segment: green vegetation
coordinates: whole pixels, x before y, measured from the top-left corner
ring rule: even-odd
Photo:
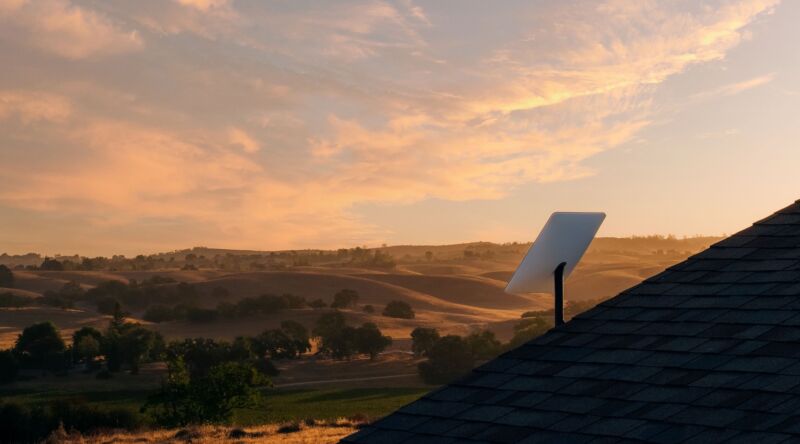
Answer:
[[[373,323],[366,323],[357,328],[347,325],[344,316],[338,310],[322,315],[317,321],[312,332],[314,336],[319,338],[319,352],[335,359],[349,359],[356,354],[368,354],[373,361],[376,356],[390,345],[392,341],[391,337],[383,336],[377,326]]]
[[[234,420],[237,424],[246,425],[295,421],[300,421],[306,418],[323,419],[333,419],[342,417],[365,416],[369,418],[381,417],[417,399],[430,390],[425,388],[358,388],[354,389],[318,389],[272,390],[262,409],[243,409],[236,412]]]
[[[234,409],[257,406],[259,398],[256,387],[269,384],[267,380],[251,365],[241,362],[226,362],[215,365],[205,374],[189,372],[181,356],[170,360],[168,367],[168,374],[159,391],[149,397],[141,411],[149,413],[157,424],[163,427],[184,426],[188,424],[217,423],[225,423],[230,421],[233,415]]]

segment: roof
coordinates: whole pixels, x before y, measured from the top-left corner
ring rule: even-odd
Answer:
[[[442,443],[467,442],[528,443],[551,442],[734,442],[767,444],[800,439],[800,201],[604,302],[542,336],[479,367],[463,379],[436,390],[343,440],[350,443]]]

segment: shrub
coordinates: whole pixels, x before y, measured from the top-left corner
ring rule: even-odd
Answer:
[[[301,430],[301,426],[299,422],[292,422],[290,423],[284,424],[278,427],[277,432],[277,433],[281,434],[285,434],[298,432]]]
[[[0,353],[0,384],[13,382],[15,379],[19,370],[19,363],[11,350],[2,350]]]
[[[415,313],[409,304],[403,301],[394,300],[388,303],[382,312],[383,316],[406,319],[412,319],[415,317]]]
[[[72,430],[85,434],[108,429],[120,429],[133,430],[142,426],[141,417],[131,410],[122,408],[102,408],[90,406],[83,402],[72,400],[53,401],[48,404],[21,405],[14,403],[5,403],[0,406],[0,442],[41,442],[57,429]]]
[[[235,408],[252,407],[258,398],[256,387],[267,383],[251,364],[227,362],[215,366],[204,376],[190,374],[180,357],[169,361],[167,378],[159,392],[149,397],[147,403],[142,407],[142,411],[148,411],[159,425],[168,427],[204,423],[219,423],[229,421]]]
[[[465,340],[470,347],[473,357],[478,360],[483,360],[490,359],[498,355],[501,350],[501,343],[496,338],[494,332],[487,330],[483,330],[485,331],[472,333],[465,338]]]
[[[427,384],[446,384],[465,374],[472,369],[474,362],[472,351],[468,343],[458,336],[452,335],[441,337],[428,352],[428,360],[418,365],[419,374]]]
[[[349,289],[343,289],[338,292],[334,295],[334,299],[330,306],[333,308],[347,308],[353,306],[357,303],[359,299],[359,295],[357,291]]]

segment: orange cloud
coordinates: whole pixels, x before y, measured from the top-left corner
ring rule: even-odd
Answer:
[[[520,31],[516,40],[451,50],[458,42],[448,34],[435,41],[436,17],[413,3],[355,2],[296,11],[292,4],[239,16],[231,2],[186,0],[164,6],[168,13],[160,14],[160,4],[149,2],[128,16],[109,5],[106,16],[61,0],[5,3],[0,20],[24,32],[13,40],[20,48],[32,44],[65,63],[64,76],[79,70],[78,79],[52,79],[56,93],[32,92],[16,83],[0,85],[0,121],[25,140],[0,134],[0,140],[26,160],[0,176],[0,203],[17,208],[85,218],[93,227],[139,227],[142,220],[178,221],[183,236],[213,233],[215,244],[236,247],[338,246],[380,240],[384,233],[353,213],[357,205],[414,203],[427,198],[458,200],[501,198],[522,184],[571,180],[593,174],[584,161],[633,140],[653,119],[652,94],[660,84],[695,64],[720,60],[743,39],[746,25],[773,8],[777,0],[728,1],[719,10],[682,3],[687,13],[662,2],[609,1],[563,11],[555,4],[535,32]],[[139,50],[143,59],[131,58],[124,73],[80,59]],[[720,92],[734,92],[762,84],[770,79],[753,79]],[[51,156],[25,155],[31,146],[49,146]],[[144,29],[125,31],[120,24],[133,22]],[[132,237],[147,238],[149,232],[130,229]],[[22,125],[46,125],[45,131],[32,131]],[[192,33],[178,40],[173,34]]]
[[[0,9],[0,21],[6,29],[6,38],[13,38],[21,43],[30,44],[42,50],[70,59],[81,59],[95,55],[122,53],[139,50],[143,47],[143,42],[137,31],[123,31],[106,17],[89,9],[73,5],[67,0],[39,0],[37,1],[15,1]]]
[[[10,91],[0,91],[0,120],[6,119],[16,115],[24,125],[34,122],[41,121],[61,122],[67,119],[72,112],[71,105],[66,98],[56,95],[35,91]]]

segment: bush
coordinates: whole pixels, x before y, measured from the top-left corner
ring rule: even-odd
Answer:
[[[343,289],[338,292],[334,295],[334,299],[330,306],[333,308],[347,308],[353,306],[357,303],[359,299],[359,295],[357,291],[349,289]]]
[[[501,343],[496,338],[494,333],[488,330],[483,330],[485,331],[472,333],[465,338],[465,340],[470,347],[474,358],[478,360],[485,360],[490,359],[498,355],[501,350]]]
[[[19,370],[19,363],[11,350],[2,350],[0,353],[0,384],[13,382],[15,379]]]
[[[149,397],[147,403],[142,407],[142,411],[149,411],[155,421],[161,426],[170,427],[204,423],[219,423],[229,421],[235,408],[253,407],[259,395],[254,388],[268,383],[251,364],[227,362],[215,366],[204,376],[190,374],[180,357],[169,361],[167,378],[159,392]]]
[[[418,365],[419,374],[427,384],[446,384],[467,373],[474,367],[474,360],[472,351],[468,343],[458,336],[452,335],[441,337],[428,352],[428,360]]]
[[[383,316],[406,319],[412,319],[415,317],[415,313],[409,304],[403,301],[394,300],[394,301],[389,302],[382,312]]]
[[[301,430],[301,426],[299,422],[292,422],[290,423],[284,424],[278,427],[277,432],[277,433],[281,434],[285,434],[298,432]]]
[[[0,442],[43,442],[52,432],[61,427],[65,430],[73,430],[86,434],[101,430],[116,429],[134,430],[142,426],[141,417],[131,410],[122,408],[102,408],[90,406],[83,402],[72,400],[61,400],[47,404],[21,405],[14,403],[5,403],[0,406]]]
[[[547,321],[538,316],[524,317],[521,321],[514,326],[514,335],[507,345],[506,349],[512,349],[517,347],[547,332],[550,327]]]

